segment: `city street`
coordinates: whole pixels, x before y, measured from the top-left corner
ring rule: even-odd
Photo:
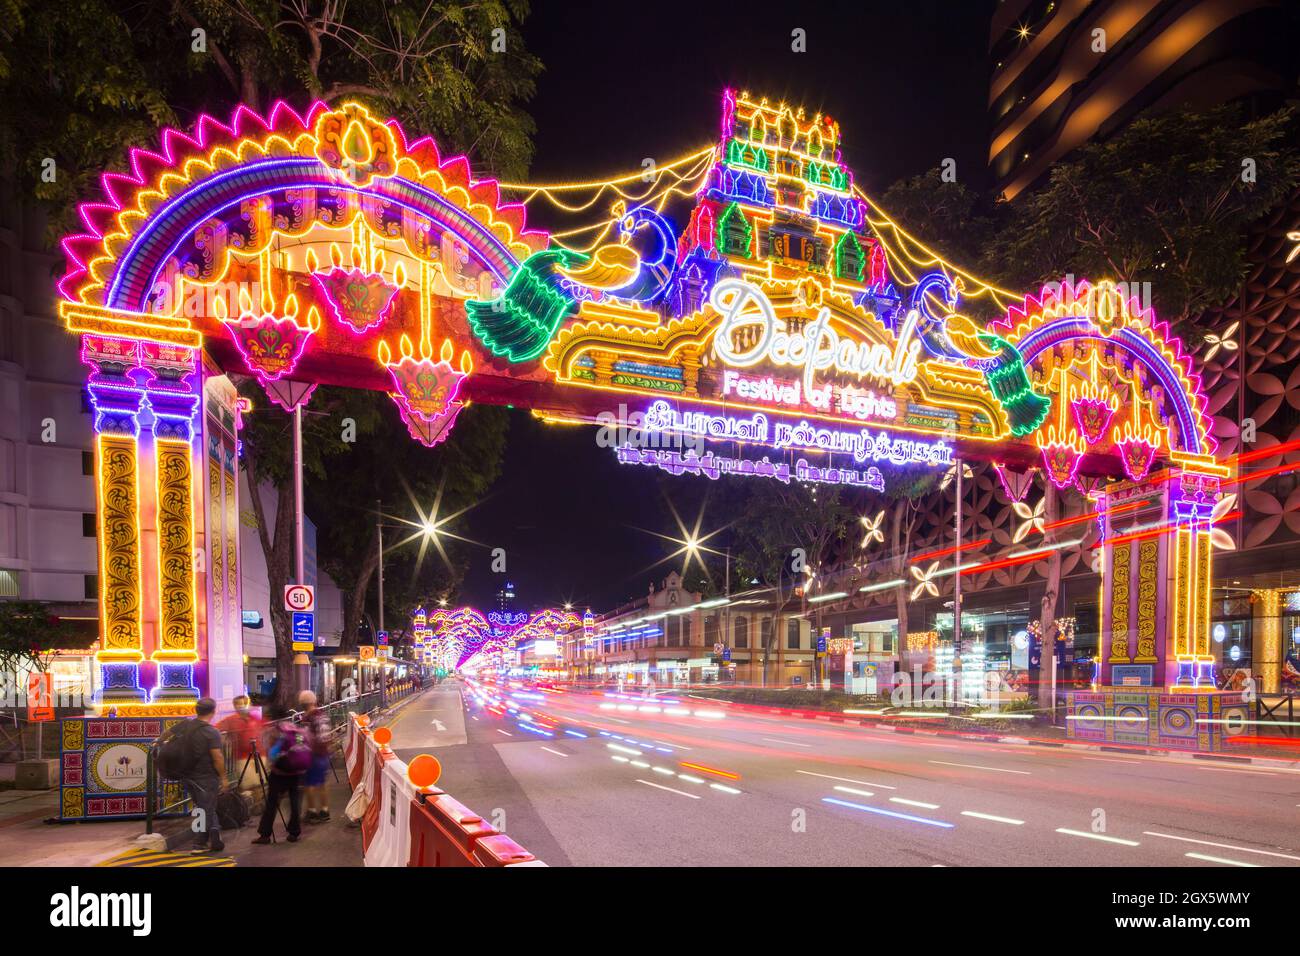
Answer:
[[[432,752],[444,765],[440,785],[485,818],[504,814],[498,826],[550,865],[807,865],[1294,866],[1300,862],[1294,823],[1300,799],[1300,768],[1237,766],[1219,761],[965,740],[747,712],[695,695],[658,694],[652,701],[584,693],[482,689],[521,711],[499,715],[475,701],[467,683],[453,680],[425,693],[394,721],[392,747],[401,759]]]

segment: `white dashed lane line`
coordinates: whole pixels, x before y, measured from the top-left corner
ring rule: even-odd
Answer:
[[[648,781],[640,778],[636,778],[637,782],[657,789],[662,790],[692,799],[702,799],[699,795],[689,793]]]

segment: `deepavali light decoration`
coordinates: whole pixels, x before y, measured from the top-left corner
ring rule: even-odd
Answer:
[[[391,282],[383,278],[384,254],[382,249],[375,250],[368,270],[361,269],[364,253],[354,244],[351,251],[352,265],[350,269],[343,268],[343,256],[337,243],[330,243],[330,251],[333,268],[323,273],[319,272],[314,250],[308,248],[306,262],[313,283],[328,303],[335,321],[344,323],[356,333],[363,333],[381,324],[387,317],[398,291],[405,286],[405,268],[400,261],[393,266]]]
[[[640,448],[629,445],[622,445],[615,449],[618,463],[654,467],[673,475],[692,474],[716,480],[724,476],[773,478],[787,484],[792,480],[817,484],[830,484],[864,488],[878,492],[884,490],[884,475],[874,466],[863,469],[818,466],[800,457],[792,464],[782,461],[773,462],[766,456],[759,460],[727,457],[708,451],[701,454],[692,449],[682,451],[659,448]]]
[[[1141,601],[1108,596],[1103,618],[1135,627],[1134,646],[1114,643],[1116,664],[1147,666],[1142,679],[1185,687],[1204,683],[1211,519],[1226,470],[1213,461],[1204,398],[1190,359],[1165,325],[1111,282],[1063,282],[1020,300],[932,256],[861,193],[842,158],[840,126],[830,118],[727,89],[718,142],[641,179],[640,172],[593,184],[509,188],[531,200],[590,209],[555,198],[572,186],[619,199],[582,249],[526,227],[523,204],[504,201],[500,184],[472,179],[469,164],[356,103],[313,104],[302,114],[278,102],[264,116],[240,106],[226,123],[203,115],[188,133],[166,130],[156,151],[132,149],[122,172],[103,176],[103,199],[80,207],[86,230],[63,241],[69,268],[59,285],[61,318],[79,337],[95,416],[103,706],[152,714],[238,673],[239,635],[225,626],[237,599],[210,579],[237,567],[237,547],[202,568],[191,560],[195,549],[226,541],[227,483],[237,483],[231,374],[252,375],[277,402],[292,408],[321,383],[385,391],[414,438],[431,446],[445,439],[470,401],[524,405],[546,420],[592,423],[613,404],[633,408],[650,436],[692,440],[635,447],[635,463],[716,478],[729,474],[880,488],[888,466],[946,467],[959,456],[994,461],[1009,496],[1021,506],[1034,468],[1086,490],[1100,511],[1139,487],[1174,531],[1154,540],[1158,561],[1134,550],[1126,567],[1150,594]],[[441,621],[440,659],[459,655],[501,623],[466,614]],[[1113,594],[1125,524],[1104,519],[1103,593]],[[983,328],[961,310],[977,296],[1007,307],[1005,319]],[[679,224],[664,213],[675,195],[691,203]]]
[[[428,616],[428,625],[434,637],[442,643],[444,660],[449,662],[449,669],[464,667],[480,655],[512,650],[517,646],[539,640],[552,640],[558,634],[582,627],[582,620],[570,612],[549,608],[535,613],[491,611],[486,615],[473,608],[463,608],[436,611]]]
[[[297,297],[290,293],[283,305],[283,318],[277,317],[274,303],[265,300],[260,311],[254,308],[251,297],[246,289],[239,289],[240,313],[233,321],[227,318],[225,300],[221,298],[214,300],[217,319],[224,323],[245,363],[263,385],[277,380],[293,372],[309,340],[319,327],[320,320],[315,305],[308,311],[306,328],[299,325],[297,319],[299,307]]]
[[[467,352],[462,352],[459,371],[451,366],[450,361],[454,354],[454,348],[449,339],[444,341],[438,363],[432,361],[427,341],[422,339],[420,356],[416,359],[410,339],[403,335],[400,342],[401,358],[394,363],[389,345],[382,340],[379,344],[379,361],[391,374],[395,390],[391,393],[412,436],[431,448],[446,438],[464,404],[457,400],[462,384],[472,370],[472,360]]]

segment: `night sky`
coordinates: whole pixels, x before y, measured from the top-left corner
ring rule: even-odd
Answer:
[[[666,161],[717,140],[722,89],[728,85],[833,116],[842,125],[844,157],[865,190],[879,194],[893,181],[932,170],[946,157],[956,158],[959,178],[975,189],[985,185],[987,65],[985,53],[992,0],[924,0],[806,4],[724,3],[596,4],[536,1],[524,31],[528,47],[546,65],[529,110],[538,124],[532,182],[574,181],[638,170],[645,157]],[[466,517],[464,534],[489,547],[507,548],[507,575],[492,574],[486,551],[474,551],[461,598],[487,608],[505,579],[514,584],[520,608],[571,602],[600,611],[645,593],[650,580],[660,578],[674,565],[665,562],[647,570],[673,548],[642,529],[676,534],[668,500],[693,521],[706,479],[661,477],[653,470],[618,465],[609,449],[597,447],[595,428],[548,427],[514,409],[502,475],[488,498]],[[806,30],[807,53],[791,52],[791,30]],[[709,529],[725,522],[729,516],[706,512]]]

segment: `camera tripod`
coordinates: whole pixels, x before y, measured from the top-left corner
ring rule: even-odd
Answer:
[[[250,751],[237,778],[237,786],[243,781],[244,775],[249,767],[253,767],[262,790],[264,801],[269,798],[269,787],[268,772],[259,750],[257,740],[250,741]],[[276,800],[276,809],[282,824],[287,831],[288,825],[279,800]],[[271,837],[272,843],[277,842],[273,831]]]

